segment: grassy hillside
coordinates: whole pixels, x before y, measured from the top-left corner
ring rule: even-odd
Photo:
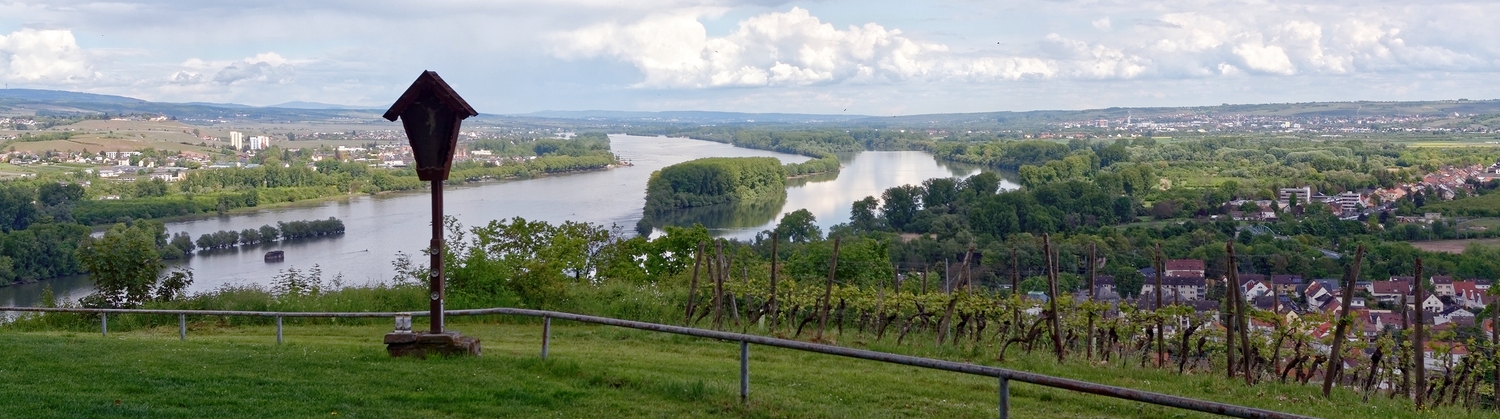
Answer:
[[[86,332],[0,330],[0,413],[0,417],[585,417],[787,417],[901,417],[994,418],[997,387],[992,379],[763,347],[751,347],[751,404],[741,407],[737,397],[737,344],[562,322],[555,324],[550,361],[538,360],[540,328],[537,324],[456,324],[455,328],[484,340],[483,357],[421,360],[388,358],[378,342],[387,326],[287,326],[285,345],[276,346],[270,326],[220,327],[210,323],[194,324],[186,342],[178,342],[175,327],[98,335]],[[1416,415],[1406,403],[1377,396],[1364,403],[1353,393],[1339,392],[1333,403],[1316,396],[1317,387],[1264,384],[1251,389],[1215,376],[1190,375],[1074,361],[1060,368],[1042,352],[1010,361],[1004,366],[1099,382],[1331,418],[1482,417],[1478,414],[1448,409]],[[1203,415],[1016,383],[1012,385],[1013,418],[1116,418],[1209,417]],[[960,351],[874,345],[873,349],[975,361]]]

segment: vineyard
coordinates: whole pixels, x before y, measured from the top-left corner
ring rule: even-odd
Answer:
[[[1248,387],[1267,382],[1321,386],[1326,397],[1332,386],[1342,386],[1365,396],[1411,399],[1420,410],[1445,406],[1470,410],[1491,408],[1498,365],[1489,342],[1455,342],[1454,336],[1424,336],[1421,312],[1414,313],[1412,327],[1382,331],[1375,339],[1344,339],[1360,332],[1353,314],[1334,320],[1311,313],[1299,317],[1247,307],[1233,286],[1219,309],[1201,310],[1180,301],[1162,301],[1160,293],[1112,304],[1095,299],[1093,293],[1064,294],[1058,291],[1057,255],[1046,237],[1048,292],[1039,297],[975,287],[964,261],[952,273],[950,282],[924,271],[898,274],[896,267],[887,267],[892,276],[867,287],[838,280],[840,240],[835,238],[826,280],[792,279],[779,274],[779,262],[773,256],[769,267],[734,263],[738,258],[725,252],[723,242],[699,243],[693,262],[682,320],[683,324],[733,330],[765,330],[774,335],[835,343],[833,335],[900,346],[923,342],[986,355],[998,362],[1023,354],[1048,353],[1060,363],[1081,362],[1167,369],[1183,375],[1214,374],[1242,378]],[[1011,290],[1019,287],[1021,266],[1012,267]],[[1234,261],[1232,242],[1225,246]],[[1423,276],[1418,258],[1416,276]],[[1467,356],[1453,357],[1467,347]],[[1237,282],[1231,268],[1229,282]]]

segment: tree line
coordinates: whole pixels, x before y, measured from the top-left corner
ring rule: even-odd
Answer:
[[[196,247],[205,250],[230,248],[241,245],[251,245],[304,238],[341,234],[345,232],[344,224],[334,216],[324,220],[314,220],[279,222],[277,226],[265,225],[258,228],[250,228],[239,231],[225,230],[201,235],[194,243]]]

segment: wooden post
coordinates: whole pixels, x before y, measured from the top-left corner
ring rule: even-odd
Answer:
[[[1408,348],[1410,346],[1397,344],[1403,350],[1400,357],[1402,374],[1402,381],[1401,385],[1402,391],[1406,393],[1404,397],[1411,397],[1410,391],[1411,387],[1411,376],[1409,367],[1412,363],[1412,357]],[[1409,323],[1409,316],[1407,312],[1407,297],[1408,293],[1401,293],[1401,302],[1399,307],[1402,321],[1402,334],[1408,333],[1412,330]],[[1403,335],[1403,340],[1410,337]]]
[[[1342,367],[1342,349],[1349,322],[1346,318],[1350,315],[1354,281],[1359,275],[1361,262],[1365,249],[1361,244],[1357,249],[1353,265],[1343,284],[1343,299],[1337,319],[1330,358],[1336,359],[1340,362],[1330,362],[1326,371],[1322,388],[1323,396],[1327,399],[1330,395],[1332,386],[1336,376]],[[1371,374],[1376,373],[1372,370]]]
[[[1154,257],[1157,265],[1156,274],[1156,282],[1154,291],[1155,297],[1155,306],[1153,310],[1153,314],[1160,310],[1163,304],[1163,299],[1162,294],[1164,293],[1163,280],[1165,265],[1159,242],[1154,247]],[[1156,341],[1156,352],[1153,357],[1158,367],[1162,367],[1164,365],[1161,359],[1161,354],[1163,350],[1163,322],[1160,316],[1157,314],[1156,331],[1155,335]]]
[[[776,331],[779,318],[779,313],[777,297],[777,272],[778,250],[779,238],[777,232],[773,231],[772,234],[771,263],[770,272],[770,294],[768,300],[768,306],[771,317],[771,331],[773,335]]]
[[[828,279],[825,286],[825,292],[822,298],[822,308],[819,321],[819,328],[814,340],[821,341],[826,326],[828,314],[830,310],[831,289],[836,277],[836,269],[841,238],[835,238],[830,263]]]
[[[1227,273],[1226,282],[1229,282],[1228,292],[1226,297],[1227,303],[1225,308],[1227,317],[1223,323],[1226,334],[1226,377],[1232,379],[1235,374],[1236,360],[1235,356],[1236,344],[1235,339],[1237,323],[1235,316],[1238,304],[1242,299],[1239,281],[1237,273],[1237,264],[1234,255],[1233,240],[1231,239],[1226,243],[1227,261],[1226,267]]]
[[[1096,244],[1091,244],[1090,247],[1088,291],[1089,301],[1092,304],[1095,300],[1096,274],[1097,262]],[[1092,360],[1092,356],[1094,347],[1094,314],[1090,309],[1088,312],[1087,339],[1085,339],[1086,349],[1086,359]]]
[[[947,293],[951,293],[951,289],[950,285],[951,279],[951,268],[949,264],[949,259],[945,258],[944,263],[945,274],[942,279],[942,288],[943,292]]]
[[[1422,304],[1424,299],[1423,268],[1422,258],[1415,259],[1415,274],[1413,286],[1415,295],[1415,316],[1414,320],[1415,332],[1413,336],[1414,342],[1412,346],[1415,372],[1415,403],[1417,410],[1421,411],[1424,407],[1426,392],[1425,361],[1425,350],[1424,325]]]
[[[1059,363],[1065,362],[1065,357],[1061,334],[1060,317],[1061,314],[1058,309],[1057,300],[1061,298],[1057,284],[1057,271],[1055,263],[1055,256],[1051,250],[1050,245],[1050,235],[1044,233],[1044,251],[1048,256],[1048,276],[1050,297],[1049,299],[1051,310],[1050,323],[1055,352],[1058,359]]]
[[[965,258],[965,261],[963,269],[963,273],[965,280],[965,289],[968,291],[972,291],[972,274],[971,267],[973,263],[973,256],[975,252],[975,245],[971,243],[968,248]]]
[[[703,260],[704,242],[699,242],[695,256],[693,271],[691,279],[684,323],[685,326],[690,326],[695,309],[695,298],[700,266]]]
[[[745,300],[745,305],[746,307],[744,321],[742,324],[742,333],[748,333],[748,325],[752,320],[754,308],[751,306],[750,287],[750,279],[748,273],[748,264],[742,264],[743,294],[742,298]],[[736,313],[737,317],[736,322],[740,321],[739,317],[739,312],[737,309]]]
[[[722,310],[724,295],[723,283],[726,272],[722,243],[723,242],[715,239],[715,254],[713,263],[710,272],[714,282],[714,289],[713,326],[715,330],[722,330]]]
[[[1254,374],[1251,367],[1254,359],[1251,349],[1251,344],[1248,331],[1249,325],[1249,320],[1247,312],[1247,306],[1249,302],[1245,299],[1242,293],[1237,300],[1237,314],[1236,318],[1237,328],[1240,334],[1240,339],[1242,351],[1241,364],[1246,384],[1253,385],[1254,378]]]

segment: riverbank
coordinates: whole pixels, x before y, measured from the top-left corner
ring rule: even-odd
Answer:
[[[230,217],[255,213],[269,210],[318,207],[327,203],[364,197],[415,195],[424,195],[429,193],[430,188],[423,189],[383,191],[371,193],[348,193],[257,205],[253,207],[239,207],[226,210],[222,213],[210,212],[194,214],[151,218],[153,220],[171,223],[194,221]],[[445,183],[445,191],[464,188],[480,187],[490,184],[512,182],[605,171],[632,165],[617,163],[597,168],[562,171],[525,176],[513,175],[501,178],[486,178],[478,180],[457,180],[451,179]],[[94,232],[103,232],[115,223],[104,223],[90,226]]]

